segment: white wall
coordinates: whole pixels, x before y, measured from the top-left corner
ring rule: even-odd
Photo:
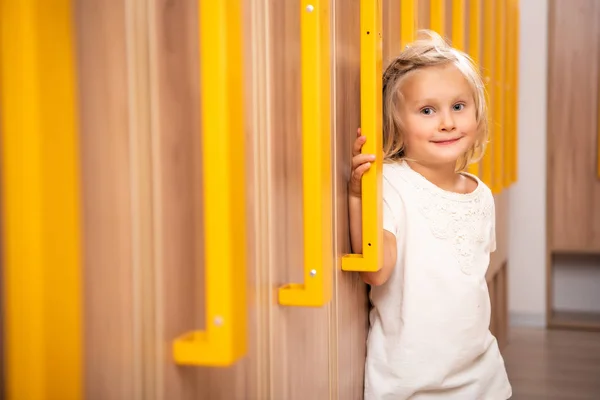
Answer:
[[[518,181],[510,190],[509,245],[510,268],[509,273],[509,307],[512,324],[545,326],[546,295],[546,141],[547,87],[548,0],[520,0],[519,98],[518,115],[518,158],[519,172]]]

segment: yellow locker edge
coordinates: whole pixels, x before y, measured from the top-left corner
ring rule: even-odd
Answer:
[[[81,267],[82,263],[79,173],[73,14],[71,1],[65,0],[49,1],[35,0],[0,0],[0,35],[2,151],[3,242],[4,306],[6,394],[8,400],[83,399],[83,376]]]

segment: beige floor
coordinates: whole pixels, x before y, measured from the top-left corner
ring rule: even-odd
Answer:
[[[583,399],[600,400],[600,332],[563,331],[526,328],[511,328],[510,337],[510,342],[503,352],[508,372],[513,388],[513,400],[578,400]]]

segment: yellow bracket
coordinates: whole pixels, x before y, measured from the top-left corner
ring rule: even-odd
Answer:
[[[401,49],[404,49],[406,45],[414,40],[418,20],[417,17],[417,11],[416,0],[403,0],[400,2],[401,10],[401,30],[400,35],[401,45]]]
[[[382,10],[380,1],[360,0],[361,52],[360,66],[361,76],[361,133],[368,138],[363,148],[363,152],[376,155],[376,159],[369,171],[362,178],[362,232],[363,254],[349,254],[344,256],[342,260],[342,269],[346,271],[374,272],[381,268],[383,258],[382,191],[382,163],[383,159],[382,128],[382,65],[381,26]]]
[[[332,296],[333,248],[331,220],[332,216],[331,177],[331,153],[330,68],[331,62],[330,45],[329,0],[301,0],[301,34],[302,136],[303,196],[304,262],[304,284],[296,283],[288,284],[279,288],[279,304],[287,306],[322,306],[329,302]]]
[[[82,268],[81,211],[76,98],[77,94],[72,1],[66,0],[0,0],[0,95],[2,199],[2,245],[5,393],[6,398],[34,400],[66,399],[74,400],[83,398]]]
[[[481,0],[470,0],[469,5],[469,28],[468,53],[477,67],[479,67],[480,59],[480,47],[481,25]],[[480,162],[470,164],[467,171],[480,177]],[[453,27],[455,23],[453,22]]]
[[[445,0],[430,0],[430,29],[438,33],[443,37],[445,36]]]
[[[245,168],[245,145],[243,115],[242,5],[240,0],[219,1],[200,0],[199,6],[202,123],[203,181],[205,230],[206,318],[206,330],[187,333],[175,340],[173,347],[174,360],[178,364],[205,366],[228,366],[245,356],[247,349],[246,250],[245,180],[243,172]]]

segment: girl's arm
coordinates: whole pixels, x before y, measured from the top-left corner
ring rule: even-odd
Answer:
[[[352,251],[356,254],[362,254],[362,216],[361,183],[362,175],[370,168],[371,162],[375,159],[374,155],[365,154],[361,154],[361,150],[367,138],[360,135],[360,130],[359,128],[356,140],[353,147],[352,172],[348,188],[349,223]],[[360,273],[361,277],[365,283],[375,286],[384,284],[388,279],[396,263],[397,253],[396,237],[390,232],[384,229],[383,234],[383,264],[381,269],[376,272],[364,272]]]

